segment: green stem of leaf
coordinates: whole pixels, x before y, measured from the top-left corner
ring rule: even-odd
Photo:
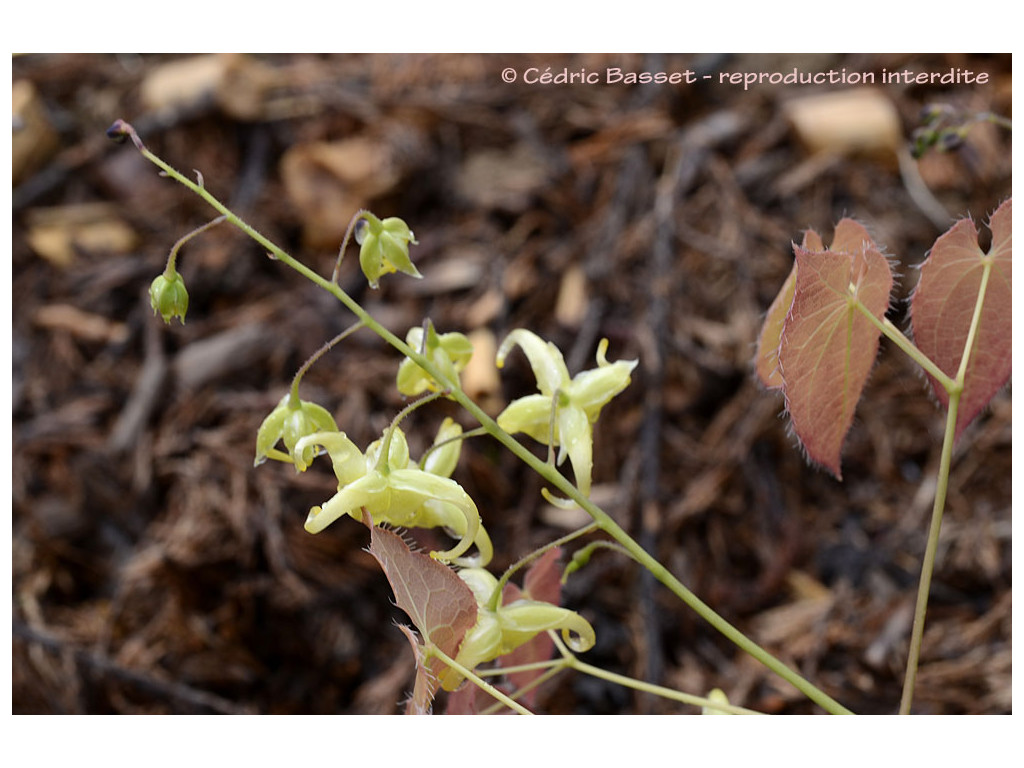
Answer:
[[[890,340],[928,373],[932,376],[948,391],[954,386],[954,380],[949,377],[887,318],[880,320],[858,300],[854,299],[854,306],[866,317]]]
[[[992,258],[986,258],[984,262],[978,295],[963,353],[958,369],[954,385],[956,394],[962,392],[965,382],[968,365],[973,349],[979,326],[988,284],[993,266]],[[954,391],[947,387],[947,390],[952,397]]]
[[[581,506],[603,530],[624,547],[626,551],[674,594],[734,644],[790,683],[822,708],[833,714],[854,714],[762,648],[716,613],[678,580],[655,558],[647,552],[604,511],[595,505],[553,467],[535,457],[532,452],[499,427],[495,421],[458,387],[454,387],[449,395],[475,418],[487,432],[543,478]],[[333,295],[367,327],[403,355],[410,358],[439,382],[448,381],[432,361],[415,350],[381,324],[334,282],[324,278],[280,248],[232,212],[203,187],[191,181],[144,147],[139,147],[142,154],[171,177],[202,198],[234,225],[263,247],[272,257],[291,268],[316,285]]]
[[[948,409],[937,481],[936,493],[925,554],[923,559],[906,671],[900,706],[900,714],[910,714],[919,661],[931,581],[934,568],[950,472],[953,448],[955,440],[959,406],[971,354],[977,334],[992,266],[991,260],[987,260],[984,265],[977,298],[963,353],[955,379],[944,385],[949,397]]]
[[[900,714],[910,714],[919,661],[931,581],[935,563],[948,484],[960,395],[958,393],[950,396],[945,430],[940,458],[936,491],[925,554],[923,559],[907,663],[900,707]]]

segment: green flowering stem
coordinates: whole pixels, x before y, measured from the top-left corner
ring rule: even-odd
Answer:
[[[632,689],[694,706],[711,708],[732,714],[758,715],[763,713],[714,700],[706,697],[697,696],[608,671],[583,662],[565,646],[557,634],[549,633],[561,655],[561,663],[567,668]]]
[[[838,714],[853,713],[752,641],[715,612],[688,589],[655,558],[647,552],[605,512],[594,504],[553,467],[535,457],[532,452],[499,427],[495,421],[458,387],[452,386],[450,395],[493,437],[548,482],[587,511],[595,522],[668,589],[728,639],[795,687],[828,712]],[[366,326],[403,355],[410,358],[442,384],[446,382],[444,375],[431,360],[412,348],[382,325],[336,284],[324,278],[280,248],[232,212],[202,186],[193,182],[146,149],[131,126],[119,120],[107,133],[113,136],[129,136],[144,156],[171,177],[198,195],[225,217],[226,221],[237,227],[262,246],[271,256],[334,296]]]
[[[472,682],[491,696],[520,714],[527,715],[532,715],[533,713],[493,686],[488,683],[472,671],[457,662],[435,646],[431,645],[424,648],[427,656],[435,656],[447,665]]]
[[[652,684],[605,670],[586,663],[573,656],[567,665],[570,669],[635,690],[659,696],[663,698],[694,706],[711,708],[732,714],[756,715],[763,714],[754,710],[722,703],[710,698],[698,696]]]
[[[541,669],[549,669],[555,667],[561,668],[566,666],[565,660],[561,658],[544,661],[540,661],[505,667],[504,666],[487,669],[477,669],[476,673],[482,677],[495,677],[514,674]],[[519,695],[518,689],[514,695]]]
[[[564,657],[544,662],[520,665],[513,667],[492,669],[478,672],[481,676],[499,675],[534,669],[549,668],[545,672],[526,685],[517,689],[511,694],[511,698],[516,699],[520,698],[559,674],[569,667],[569,663]],[[501,704],[498,702],[483,710],[479,714],[493,714],[500,710]]]
[[[560,652],[560,657],[556,659],[507,667],[500,667],[484,670],[476,670],[480,677],[500,676],[541,669],[548,670],[530,683],[512,694],[512,698],[518,698],[565,670],[570,669],[635,690],[697,707],[709,707],[725,713],[741,715],[759,715],[764,714],[754,710],[679,691],[608,671],[583,662],[566,647],[556,632],[549,632]],[[496,704],[491,708],[483,710],[482,714],[490,714],[501,705]]]

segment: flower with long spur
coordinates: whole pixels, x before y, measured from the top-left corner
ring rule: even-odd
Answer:
[[[639,361],[618,361],[610,364],[605,357],[608,344],[606,339],[602,340],[597,349],[597,368],[583,371],[571,379],[559,348],[528,330],[517,329],[508,334],[497,352],[496,364],[500,369],[513,346],[520,345],[530,362],[540,393],[519,398],[508,405],[498,417],[497,424],[508,433],[523,432],[540,442],[560,449],[557,461],[560,465],[568,454],[572,464],[578,488],[585,496],[589,494],[591,483],[593,442],[592,427],[604,406],[630,383],[630,374]]]
[[[400,427],[392,426],[363,453],[343,432],[325,432],[304,436],[295,447],[299,451],[321,446],[330,456],[338,483],[338,492],[327,502],[310,510],[305,525],[307,531],[316,534],[341,517],[347,515],[362,522],[364,510],[370,514],[374,523],[413,528],[444,528],[459,537],[458,543],[449,550],[431,552],[435,559],[460,565],[477,566],[486,564],[492,556],[492,544],[480,521],[479,512],[474,502],[459,484],[443,473],[453,471],[457,457],[452,461],[452,446],[457,452],[459,441],[446,442],[462,432],[445,423],[439,433],[436,451],[428,457],[424,468],[410,464],[408,444]],[[475,544],[478,550],[477,557],[461,557]]]

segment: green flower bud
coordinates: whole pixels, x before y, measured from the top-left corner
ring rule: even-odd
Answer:
[[[417,278],[422,277],[409,258],[409,244],[417,244],[414,235],[405,222],[398,218],[393,217],[382,220],[368,213],[363,218],[364,225],[356,229],[356,239],[360,246],[360,265],[372,288],[377,288],[381,275],[398,271]]]
[[[183,325],[188,306],[188,294],[183,280],[178,272],[171,268],[155,278],[150,287],[150,295],[151,305],[155,313],[161,315],[165,322],[169,324],[172,318],[178,317]]]

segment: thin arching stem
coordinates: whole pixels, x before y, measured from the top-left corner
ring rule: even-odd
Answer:
[[[377,462],[377,470],[385,474],[391,470],[388,464],[392,436],[402,421],[412,412],[422,406],[447,394],[447,391],[442,390],[437,392],[432,392],[405,406],[394,418],[386,431]]]
[[[353,217],[349,224],[339,250],[337,260],[331,278],[331,283],[337,284],[341,266],[344,254],[350,240],[359,222],[363,220],[369,212],[364,209],[360,209]]]
[[[302,379],[309,369],[332,348],[353,333],[364,326],[363,321],[358,321],[320,347],[300,368],[295,374],[290,391],[290,403],[292,407],[299,407],[299,386]]]
[[[214,219],[198,227],[182,237],[174,244],[170,251],[165,272],[165,277],[173,274],[176,270],[176,258],[179,251],[187,242],[200,234],[225,221],[226,215],[220,215]]]

